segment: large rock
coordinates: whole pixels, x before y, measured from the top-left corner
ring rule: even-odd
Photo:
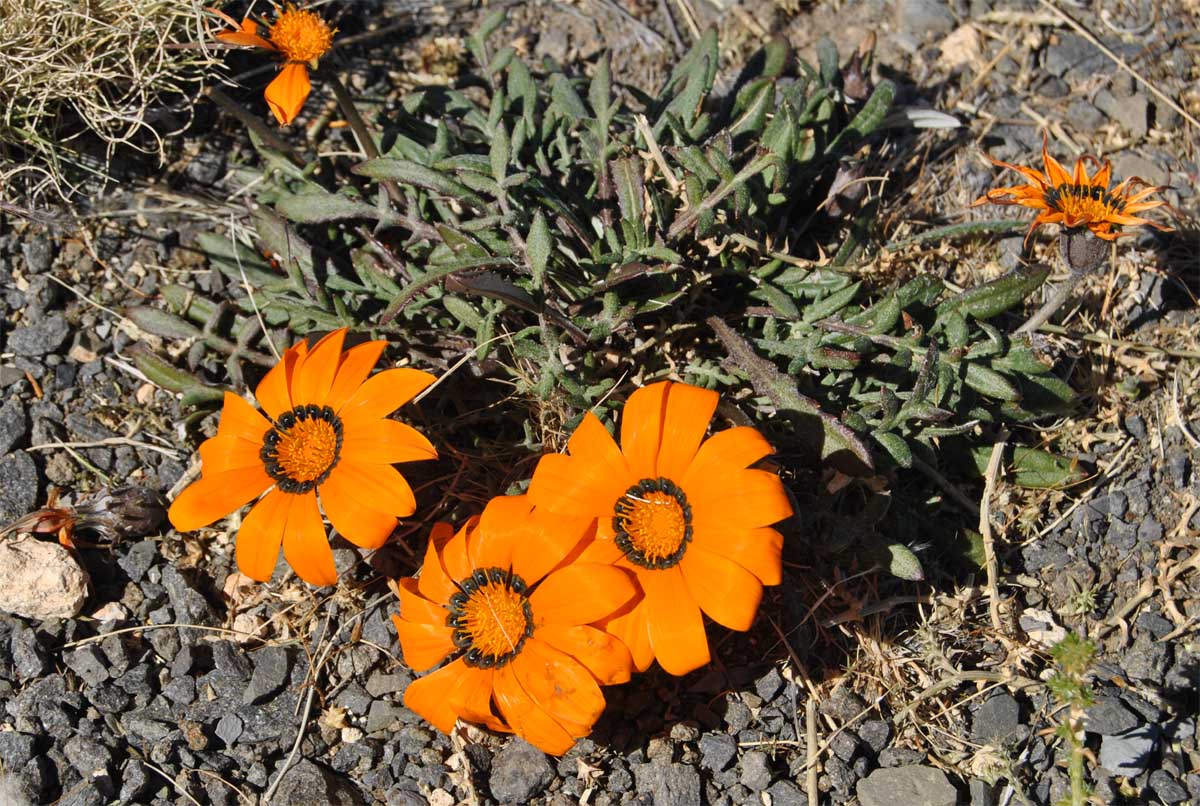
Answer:
[[[895,768],[877,769],[858,783],[856,790],[862,806],[940,806],[957,806],[958,792],[943,772],[933,767],[913,765]]]
[[[272,800],[273,804],[321,804],[321,806],[359,806],[365,802],[357,787],[345,777],[337,774],[325,767],[304,759],[286,772],[278,789]]]
[[[27,537],[0,540],[0,567],[5,571],[5,584],[0,586],[0,610],[33,619],[70,618],[80,613],[88,593],[89,576],[71,553],[59,544]]]
[[[492,794],[500,803],[524,803],[542,792],[554,778],[554,770],[545,753],[521,739],[515,739],[494,755],[488,783]]]

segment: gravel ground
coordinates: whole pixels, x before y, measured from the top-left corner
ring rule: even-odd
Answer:
[[[993,508],[1008,522],[999,547],[1004,629],[991,625],[984,586],[953,571],[949,558],[924,554],[928,583],[904,583],[876,574],[848,579],[836,558],[811,559],[821,534],[803,518],[789,530],[784,584],[769,593],[751,633],[715,636],[713,666],[679,679],[655,671],[609,693],[609,708],[591,737],[557,760],[522,742],[475,731],[444,737],[401,705],[409,673],[388,617],[394,606],[376,571],[415,568],[421,541],[365,558],[346,543],[335,548],[339,569],[353,584],[327,599],[277,574],[271,586],[238,586],[228,532],[185,539],[167,530],[77,550],[92,589],[79,618],[35,620],[0,614],[0,803],[212,803],[342,804],[374,803],[809,804],[880,806],[1051,804],[1068,793],[1065,749],[1053,734],[1059,711],[1042,682],[1048,647],[1066,628],[1090,636],[1100,647],[1092,678],[1097,700],[1086,716],[1087,770],[1101,803],[1200,804],[1200,748],[1196,736],[1200,663],[1194,627],[1200,617],[1200,570],[1195,562],[1200,521],[1195,365],[1199,252],[1194,228],[1170,239],[1146,234],[1129,240],[1111,274],[1084,288],[1074,330],[1104,333],[1111,343],[1052,340],[1050,347],[1070,358],[1084,404],[1077,416],[1047,429],[1048,442],[1092,471],[1089,482],[1067,491],[1025,491],[1000,483]],[[137,374],[130,357],[140,348],[178,356],[187,348],[151,338],[114,312],[155,299],[162,282],[183,282],[209,293],[222,282],[192,245],[213,223],[181,213],[125,215],[148,198],[131,194],[97,202],[109,214],[52,226],[0,218],[0,525],[42,506],[53,486],[77,500],[120,483],[167,493],[186,475],[198,432],[183,429],[193,411]],[[792,16],[774,4],[744,4],[742,16],[700,8],[742,45],[776,29],[802,52],[826,33],[848,54],[866,32],[877,31],[879,69],[900,79],[905,100],[957,114],[966,127],[907,140],[887,227],[896,240],[937,221],[952,220],[995,179],[977,151],[1028,165],[1041,150],[1041,121],[1052,121],[1052,149],[1068,154],[1066,142],[1113,155],[1116,174],[1174,186],[1167,198],[1194,214],[1197,130],[1041,2],[870,0],[860,3],[818,3]],[[1197,113],[1195,6],[1165,2],[1152,20],[1135,4],[1092,12],[1071,8],[1080,23],[1159,88]],[[579,59],[622,36],[643,36],[645,82],[652,83],[674,51],[664,5],[629,3],[633,18],[597,2],[596,14],[531,3],[514,29],[542,56]],[[245,147],[223,126],[203,137],[174,175],[178,192],[193,199],[225,196],[225,167]],[[1021,237],[912,258],[923,267],[966,280],[1012,265]],[[207,356],[198,368],[215,382],[228,382],[222,362]]]

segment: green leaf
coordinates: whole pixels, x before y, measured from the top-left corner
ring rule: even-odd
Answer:
[[[1003,401],[1015,401],[1020,399],[1021,395],[1015,386],[1004,376],[988,367],[975,362],[966,362],[965,367],[965,375],[964,379],[967,385],[984,396]]]
[[[510,160],[510,142],[507,130],[501,122],[494,130],[489,155],[492,176],[496,183],[504,182]]]
[[[544,287],[545,277],[549,257],[553,248],[553,242],[550,231],[543,214],[539,209],[535,216],[526,239],[526,250],[534,282],[534,286],[539,289]]]
[[[891,432],[879,431],[872,435],[899,466],[906,469],[911,468],[913,463],[913,457],[912,452],[907,443],[903,438]]]
[[[322,223],[330,221],[359,218],[374,220],[381,220],[387,223],[393,222],[395,217],[387,211],[362,201],[331,193],[307,191],[300,194],[289,194],[280,197],[276,204],[276,208],[281,215],[294,223]]]
[[[417,163],[402,159],[378,158],[361,163],[352,168],[352,172],[374,179],[391,180],[429,190],[442,195],[452,197],[481,209],[487,209],[488,206],[481,197],[461,182]]]
[[[896,86],[891,80],[883,78],[875,88],[869,100],[845,128],[840,131],[825,150],[825,154],[839,154],[843,149],[847,150],[860,140],[866,137],[879,127],[890,110],[895,98]]]
[[[1015,306],[1043,284],[1049,275],[1050,269],[1039,266],[1022,266],[1007,275],[980,286],[969,289],[937,306],[937,321],[933,327],[938,328],[946,314],[953,312],[979,319],[987,319]]]
[[[582,100],[569,79],[560,73],[556,73],[551,76],[550,81],[552,108],[557,107],[559,113],[572,122],[583,121],[589,117],[587,110]]]

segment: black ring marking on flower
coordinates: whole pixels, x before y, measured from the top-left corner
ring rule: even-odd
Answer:
[[[527,596],[528,587],[524,580],[510,569],[505,570],[495,567],[478,569],[465,579],[453,582],[460,590],[450,596],[446,624],[452,628],[451,640],[467,665],[482,669],[501,668],[520,652],[526,640],[533,635],[533,618],[531,606]],[[466,609],[473,595],[489,584],[501,585],[522,598],[522,610],[525,622],[525,627],[513,648],[508,652],[498,655],[486,653],[474,645],[474,637],[466,628],[468,618]]]
[[[651,570],[660,570],[672,567],[682,559],[693,536],[692,517],[692,509],[683,490],[671,480],[662,477],[655,479],[644,479],[627,489],[614,506],[614,516],[612,522],[616,544],[633,563]],[[684,533],[677,550],[670,555],[654,560],[647,557],[645,553],[635,547],[625,525],[633,509],[632,501],[642,498],[650,492],[660,492],[670,496],[679,504],[684,520]]]
[[[339,462],[344,436],[342,422],[330,406],[319,407],[314,404],[302,405],[282,414],[274,421],[272,429],[264,435],[260,456],[267,472],[276,483],[277,488],[286,493],[299,494],[307,493],[326,481],[329,475]],[[331,463],[317,478],[305,481],[293,479],[281,464],[277,453],[280,442],[287,433],[298,424],[310,420],[323,420],[331,424],[336,440]]]
[[[1064,196],[1080,200],[1089,200],[1102,203],[1105,207],[1117,214],[1123,214],[1127,203],[1124,197],[1112,194],[1109,190],[1098,185],[1091,185],[1063,183],[1055,187],[1048,187],[1044,193],[1044,200],[1051,208],[1060,209],[1060,204]]]

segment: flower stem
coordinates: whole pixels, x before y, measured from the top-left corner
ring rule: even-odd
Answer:
[[[367,159],[377,159],[382,155],[366,123],[357,109],[352,96],[340,77],[331,71],[321,71],[321,75],[333,90],[338,105],[355,135],[360,147]],[[380,180],[392,201],[398,203],[402,202],[403,196],[398,185],[392,180]]]
[[[1081,272],[1071,271],[1066,280],[1057,285],[1041,308],[1016,330],[1016,334],[1032,333],[1048,322],[1051,317],[1071,296],[1085,275]]]

